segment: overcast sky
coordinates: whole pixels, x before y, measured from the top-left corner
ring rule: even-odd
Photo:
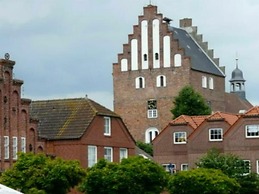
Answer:
[[[112,109],[113,99],[112,74],[112,63],[117,62],[117,54],[122,52],[122,45],[128,41],[128,34],[133,33],[133,25],[138,24],[138,16],[143,14],[143,6],[150,4],[149,0],[42,0],[0,0],[0,57],[9,52],[11,60],[17,61],[14,69],[15,79],[20,79],[24,81],[22,97],[34,100],[75,97],[84,97],[85,95],[107,107]],[[172,0],[151,0],[152,4],[159,6],[157,10],[165,16],[173,19],[172,26],[179,27],[179,19],[186,18],[193,18],[193,25],[198,26],[198,33],[203,34],[204,41],[208,41],[209,48],[214,50],[214,56],[220,58],[220,65],[226,66],[226,90],[229,91],[229,80],[235,67],[236,52],[238,53],[239,67],[243,72],[246,80],[246,91],[247,99],[254,105],[259,105],[259,58],[259,27],[258,23],[259,13],[259,0],[253,0]]]

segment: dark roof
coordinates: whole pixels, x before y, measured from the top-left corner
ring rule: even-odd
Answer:
[[[115,117],[120,117],[110,110],[104,107],[90,99],[84,98],[75,98],[73,99],[60,99],[54,100],[32,101],[30,108],[30,115],[33,119],[37,119],[39,121],[38,126],[39,137],[48,139],[52,140],[57,139],[74,139],[79,138],[83,135],[93,119],[97,115],[101,115]]]
[[[239,113],[241,111],[246,111],[253,107],[253,106],[250,102],[245,99],[240,98],[237,94],[233,93],[225,93],[225,111],[228,112],[235,113]]]
[[[183,47],[185,51],[185,55],[190,57],[191,59],[191,68],[195,70],[212,74],[219,76],[225,77],[224,73],[220,70],[220,69],[207,55],[188,33],[186,30],[178,28],[172,27],[171,26],[168,30],[173,31],[173,35],[175,39],[179,40],[179,44],[182,49]]]
[[[232,77],[230,81],[230,82],[237,81],[245,81],[245,79],[243,77],[243,73],[237,66],[236,69],[232,71]]]

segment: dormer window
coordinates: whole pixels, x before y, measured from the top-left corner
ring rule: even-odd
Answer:
[[[104,117],[104,135],[106,136],[110,136],[111,134],[111,121],[110,117]]]
[[[173,136],[174,142],[174,144],[186,144],[187,140],[187,133],[185,132],[174,132]]]
[[[213,129],[209,129],[209,140],[212,141],[222,141],[223,139],[223,132],[222,128],[211,128]]]
[[[259,125],[246,125],[245,131],[246,129],[245,135],[246,133],[246,138],[259,138]]]

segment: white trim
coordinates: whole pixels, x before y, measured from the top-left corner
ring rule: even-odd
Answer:
[[[209,131],[209,141],[222,141],[223,139],[223,129],[221,128],[210,128]],[[212,136],[211,131],[214,130],[220,130],[221,139],[211,139],[211,134]],[[217,134],[212,134],[215,135]]]
[[[121,148],[119,149],[120,153],[119,152],[120,156],[120,163],[123,158],[128,158],[128,149],[126,148]],[[123,155],[122,153],[123,151]],[[122,152],[121,153],[121,151],[122,151]]]
[[[21,137],[21,151],[22,153],[26,153],[26,138],[25,137]]]
[[[187,133],[183,131],[177,131],[179,132],[174,132],[173,134],[173,138],[174,144],[186,144],[187,142]],[[184,134],[184,137],[180,137],[183,138],[183,141],[176,141],[176,134],[181,134],[179,133]]]
[[[246,125],[245,128],[245,137],[248,138],[259,138],[259,125],[253,124],[254,125]],[[254,130],[253,132],[249,132],[252,133],[258,133],[258,135],[248,136],[247,132],[248,134],[248,128],[249,126],[252,127],[258,128],[257,129],[252,129],[250,130]],[[258,130],[256,132],[255,130]]]
[[[104,147],[104,159],[105,159],[110,162],[113,162],[113,148],[111,147]],[[110,151],[110,155],[107,155],[107,153],[105,153],[107,149],[107,152],[109,150]]]
[[[12,155],[14,160],[18,159],[17,158],[18,146],[18,141],[17,137],[12,137],[12,142],[13,154]]]
[[[9,151],[10,153],[9,146],[9,136],[4,136],[4,159],[9,159],[9,153],[10,155]]]
[[[182,165],[181,163],[181,171],[187,171],[189,167],[187,163],[183,163]],[[182,168],[185,166],[187,166],[187,169]]]
[[[104,135],[107,136],[111,136],[111,118],[109,117],[104,117]]]
[[[88,145],[88,152],[87,156],[89,157],[87,157],[88,163],[88,167],[92,167],[93,165],[97,163],[97,146],[92,145]],[[94,158],[90,158],[90,156],[89,158],[90,154],[94,154]],[[90,153],[91,149],[94,149],[92,150],[93,152],[94,153]]]

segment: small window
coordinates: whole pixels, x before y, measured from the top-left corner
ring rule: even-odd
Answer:
[[[17,158],[18,147],[17,144],[17,137],[13,137],[13,159],[16,160]]]
[[[181,171],[187,171],[188,169],[188,164],[181,164]]]
[[[159,58],[159,54],[157,53],[155,53],[155,60],[158,60]]]
[[[167,164],[162,164],[162,165],[166,172],[170,172],[168,173],[172,174],[176,172],[176,165],[171,163]]]
[[[203,88],[207,88],[207,77],[206,76],[202,76],[202,86]]]
[[[111,121],[110,117],[104,117],[104,135],[106,136],[110,136],[111,134]]]
[[[181,54],[176,54],[175,53],[174,58],[175,67],[180,67],[182,65]]]
[[[89,145],[88,148],[88,167],[90,167],[94,166],[97,162],[97,147],[95,146]]]
[[[145,54],[143,55],[144,61],[147,61],[147,54]]]
[[[246,138],[258,138],[259,136],[259,125],[246,125]]]
[[[244,162],[244,175],[249,174],[251,171],[251,165],[250,160],[243,160]]]
[[[174,140],[174,144],[186,144],[187,140],[187,136],[186,132],[174,132],[174,138],[173,136]]]
[[[212,141],[222,141],[223,137],[222,136],[223,133],[221,128],[212,128],[214,129],[209,129],[209,140]]]
[[[113,162],[113,151],[112,147],[104,147],[104,159],[105,159],[109,162]]]
[[[147,129],[145,133],[145,143],[151,143],[153,140],[159,133],[158,129],[154,127],[151,127]]]
[[[136,89],[143,88],[145,88],[145,79],[142,77],[137,77],[135,80]]]
[[[22,153],[26,153],[26,138],[25,137],[21,137],[21,151]]]
[[[4,154],[4,159],[9,159],[9,136],[4,136],[4,150],[5,156]]]
[[[159,75],[159,77],[158,75],[156,79],[157,81],[157,87],[165,87],[166,85],[166,77],[163,75]]]
[[[126,148],[120,148],[120,163],[123,158],[128,158],[128,149]]]
[[[214,81],[212,77],[209,77],[209,89],[213,90],[214,88]]]
[[[147,117],[150,118],[156,118],[158,117],[157,108],[157,101],[155,100],[148,100],[147,105],[147,110],[148,108],[147,113]]]

